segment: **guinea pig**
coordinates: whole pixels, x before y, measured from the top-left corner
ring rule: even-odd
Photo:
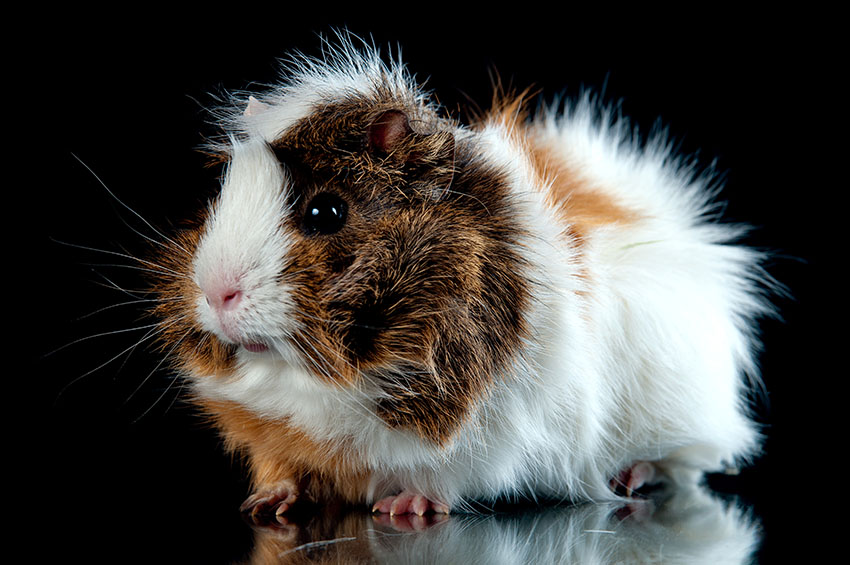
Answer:
[[[637,143],[631,125],[590,96],[529,111],[523,97],[497,96],[491,109],[466,125],[448,116],[399,60],[344,38],[320,59],[296,56],[282,84],[252,95],[237,94],[216,113],[225,134],[213,148],[224,165],[221,190],[194,226],[174,233],[157,259],[163,274],[154,284],[162,345],[186,381],[193,402],[219,431],[226,449],[244,456],[253,490],[241,509],[252,516],[282,517],[300,502],[340,501],[391,514],[467,511],[496,500],[608,500],[631,496],[639,487],[654,483],[693,484],[704,474],[748,463],[758,452],[761,437],[747,402],[757,376],[757,320],[770,311],[760,252],[738,244],[743,228],[718,220],[715,181],[672,152],[663,137]]]

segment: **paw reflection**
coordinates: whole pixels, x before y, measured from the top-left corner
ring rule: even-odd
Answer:
[[[569,507],[524,508],[485,514],[405,514],[401,515],[373,514],[360,510],[304,515],[298,521],[255,528],[255,542],[249,563],[496,563],[680,563],[685,564],[748,563],[759,544],[758,526],[745,510],[713,497],[704,490],[693,488],[672,492],[660,489],[644,499],[618,504],[586,504]]]
[[[373,514],[372,518],[374,523],[379,526],[393,529],[400,532],[421,532],[435,525],[449,520],[449,514],[439,514],[438,513],[421,515],[413,514],[400,514],[396,515],[386,514]]]

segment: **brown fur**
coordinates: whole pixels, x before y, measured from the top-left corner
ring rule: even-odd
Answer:
[[[508,364],[526,330],[521,315],[529,292],[521,278],[522,260],[513,244],[519,234],[505,206],[506,186],[498,174],[473,164],[473,148],[460,147],[435,117],[418,114],[416,109],[353,101],[349,104],[326,107],[274,144],[279,157],[293,175],[297,201],[307,201],[318,191],[335,190],[352,204],[347,224],[341,235],[295,241],[292,264],[281,276],[296,290],[294,298],[302,313],[303,339],[309,340],[308,352],[320,378],[352,383],[365,373],[382,381],[391,397],[379,406],[379,415],[391,426],[407,427],[437,444],[447,444],[492,381]],[[400,110],[409,115],[413,130],[405,137],[395,128],[387,146],[376,152],[372,123]]]

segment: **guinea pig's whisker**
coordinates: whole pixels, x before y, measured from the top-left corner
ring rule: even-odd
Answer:
[[[349,386],[353,384],[358,388],[363,380],[363,373],[357,367],[352,364],[342,355],[336,352],[332,353],[344,363],[355,371],[359,378],[353,383],[348,383],[338,388],[343,394],[367,413],[369,413],[371,409],[363,403],[363,401],[355,394],[359,389],[349,390]],[[301,351],[304,357],[308,359],[313,366],[329,380],[334,380],[329,371],[319,364],[314,357],[306,351],[299,340],[292,340]],[[306,345],[308,345],[317,355],[321,357],[313,344],[309,343],[308,339]],[[334,369],[338,377],[342,377],[338,370]]]
[[[323,373],[327,378],[337,377],[341,379],[342,375],[337,368],[330,364],[330,370],[334,371],[335,375],[331,375],[328,369],[324,369]],[[308,340],[304,341],[317,356],[318,358],[322,358],[322,355],[316,347]],[[333,352],[333,355],[353,369],[355,367],[347,362],[339,353]]]
[[[63,396],[70,388],[83,379],[107,366],[126,354],[130,353],[135,350],[138,346],[158,335],[162,330],[162,323],[158,323],[148,325],[102,333],[84,337],[67,344],[50,352],[46,355],[52,355],[65,348],[81,342],[100,337],[119,334],[144,329],[149,329],[146,333],[134,343],[100,364],[69,381],[57,394],[57,400]]]
[[[322,357],[313,345],[309,343],[305,344],[312,350],[315,355],[315,357],[306,349],[300,340],[295,340],[293,341],[301,352],[303,356],[313,368],[329,381],[334,379],[326,367],[322,365],[319,361]]]
[[[147,299],[141,298],[137,298],[133,300],[122,302],[103,307],[78,317],[77,320],[82,320],[91,317],[109,310],[126,306],[150,303],[159,303],[171,301],[175,301],[178,299],[171,298],[167,299],[157,298],[151,298]],[[118,290],[124,290],[119,288],[118,288]]]
[[[52,240],[57,243],[83,250],[115,256],[134,261],[149,267],[147,269],[133,265],[121,264],[93,264],[90,266],[112,267],[116,267],[141,270],[159,274],[170,274],[177,278],[181,278],[185,279],[189,278],[183,273],[169,269],[159,264],[140,258],[128,253],[124,253],[111,250],[101,249],[89,246],[79,244],[75,244],[58,240]]]
[[[72,153],[72,155],[97,181],[111,197],[123,207],[129,211],[145,224],[150,230],[163,240],[180,249],[189,256],[192,254],[172,239],[168,237],[158,230],[147,220],[140,214],[120,199],[92,169],[76,155]],[[144,238],[161,247],[166,245],[140,232],[125,222],[130,229]]]
[[[175,277],[187,280],[192,280],[184,274],[174,271],[153,263],[144,262],[149,265],[149,267],[144,267],[117,263],[113,264],[105,263],[99,263],[97,264],[91,263],[87,266],[96,267],[107,267],[127,269],[157,274],[171,275]]]
[[[464,192],[454,190],[447,188],[440,190],[444,194],[454,194],[460,196],[469,198],[477,202],[484,209],[488,216],[492,216],[492,214],[482,200],[475,196]]]
[[[203,334],[196,344],[193,350],[193,354],[198,354],[207,343],[210,339],[209,334]]]
[[[159,362],[138,385],[133,392],[129,395],[125,401],[125,405],[139,392],[150,379],[162,366],[166,361],[189,334],[192,330],[187,330],[172,346]],[[175,375],[170,381],[168,385],[160,395],[134,422],[135,423],[139,421],[147,415],[165,396],[171,389],[174,383],[179,377]]]
[[[160,325],[159,323],[154,323],[146,325],[103,332],[82,337],[72,341],[53,350],[45,355],[48,356],[55,354],[60,351],[77,344],[90,340],[102,337],[110,336],[134,331],[138,331],[143,329],[154,328]]]
[[[105,283],[101,282],[94,283],[107,288],[118,291],[136,300],[146,300],[139,295],[145,295],[149,293],[149,290],[131,290],[123,287],[113,281],[108,277],[96,270],[93,270],[94,273],[106,281]]]

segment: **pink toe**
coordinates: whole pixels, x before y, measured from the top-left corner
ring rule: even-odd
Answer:
[[[436,514],[440,514],[449,515],[450,511],[449,507],[445,504],[438,502],[431,502],[431,506],[433,510]]]
[[[372,509],[372,513],[389,514],[391,506],[396,497],[390,496],[382,499],[375,503]]]
[[[651,463],[643,461],[638,461],[628,468],[622,471],[614,478],[610,482],[611,488],[616,491],[622,489],[626,497],[631,497],[634,492],[654,479],[655,475],[655,468]]]
[[[410,511],[414,514],[422,517],[429,508],[429,503],[428,499],[421,495],[415,495],[411,500],[409,506]]]
[[[410,512],[410,507],[415,495],[405,492],[396,497],[392,503],[390,509],[390,514],[393,515],[406,514]]]
[[[639,462],[631,468],[631,472],[626,487],[630,494],[653,479],[654,475],[654,468],[650,463],[644,462]]]

